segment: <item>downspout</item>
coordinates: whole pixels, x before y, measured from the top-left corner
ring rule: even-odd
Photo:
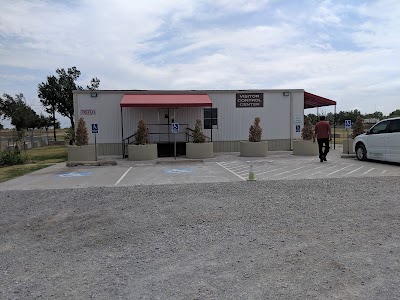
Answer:
[[[124,140],[123,125],[123,118],[122,107],[120,107],[121,115],[121,124],[122,140],[122,158],[125,158],[125,147]]]
[[[337,119],[336,110],[336,105],[335,103],[334,112],[334,149],[336,149],[335,145],[336,147],[336,117]]]
[[[293,125],[294,127],[293,120],[293,101],[292,92],[290,92],[290,149],[292,152],[293,148]],[[303,116],[304,114],[304,107],[303,109]]]
[[[210,139],[211,137],[211,143],[213,140],[213,109],[211,105],[211,135]],[[203,112],[204,114],[204,111]]]

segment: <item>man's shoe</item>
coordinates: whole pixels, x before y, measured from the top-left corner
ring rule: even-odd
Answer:
[[[320,162],[323,162],[324,161],[323,158],[320,158]]]
[[[323,161],[327,161],[326,156],[323,156]]]

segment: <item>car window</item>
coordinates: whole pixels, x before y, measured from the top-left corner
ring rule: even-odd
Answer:
[[[371,127],[370,134],[376,134],[385,133],[389,123],[389,121],[383,121],[379,123],[372,128]]]
[[[388,128],[388,132],[392,132],[390,133],[396,132],[400,132],[400,119],[394,119],[396,120],[391,120]]]

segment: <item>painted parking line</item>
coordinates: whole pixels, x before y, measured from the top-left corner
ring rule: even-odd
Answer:
[[[343,168],[330,173],[325,176],[329,176],[336,173],[348,168],[354,165],[352,164],[350,165],[349,165]]]
[[[115,184],[115,186],[118,185],[129,172],[132,168],[131,166],[120,178]]]
[[[363,175],[365,175],[375,169],[376,168],[370,168],[370,169],[363,173]]]
[[[358,171],[359,170],[363,168],[363,166],[360,167],[351,171],[344,175],[346,176]]]
[[[217,164],[226,170],[238,177],[242,180],[246,180],[247,179],[239,175],[233,171],[232,172],[229,168],[225,167],[222,163],[217,162]]]
[[[287,171],[272,175],[271,177],[277,176],[291,172],[297,170],[301,169],[306,167],[307,166],[303,166],[298,168],[292,169]]]

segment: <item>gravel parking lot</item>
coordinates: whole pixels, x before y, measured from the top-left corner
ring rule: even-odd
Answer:
[[[335,178],[245,182],[247,181],[176,185],[147,185],[127,187],[107,187],[47,190],[0,190],[0,267],[0,299],[296,299],[398,299],[400,294],[400,224],[399,177]]]

